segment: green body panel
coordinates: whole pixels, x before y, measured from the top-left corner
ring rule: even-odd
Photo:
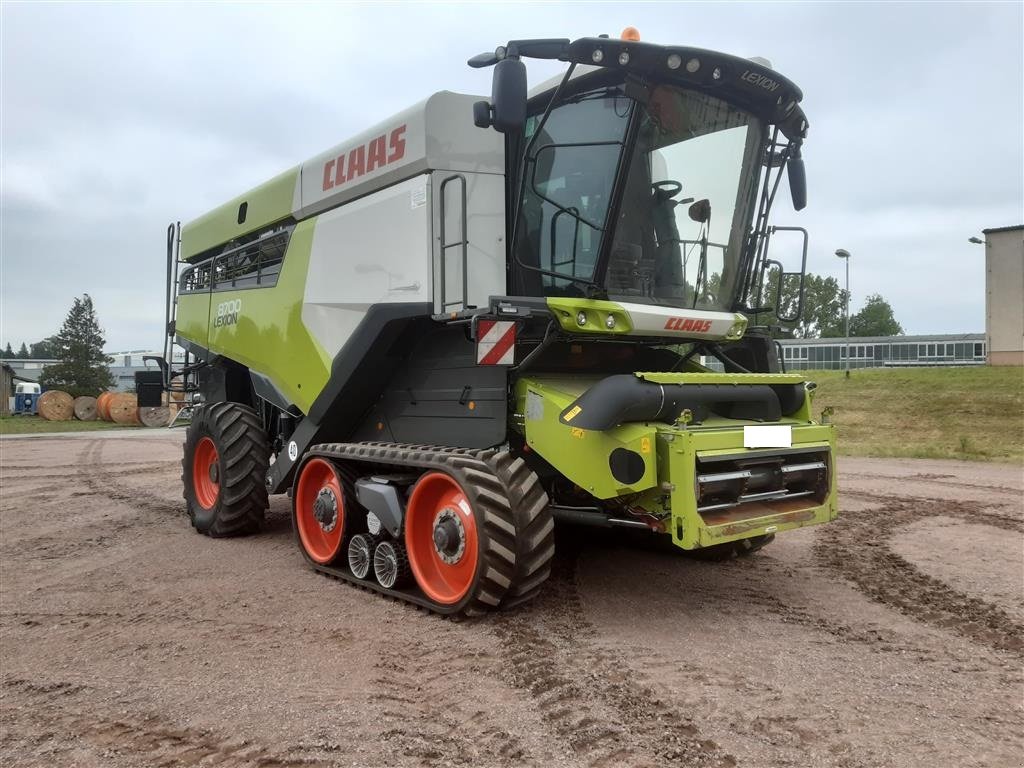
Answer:
[[[302,321],[302,308],[315,220],[311,219],[298,224],[293,232],[277,283],[271,287],[219,291],[181,296],[179,300],[177,333],[270,378],[286,398],[305,413],[325,385],[330,374],[332,360],[308,332]],[[237,300],[241,302],[235,323],[217,325],[217,306]]]
[[[640,492],[654,486],[657,480],[654,446],[655,430],[652,426],[640,423],[625,424],[604,432],[567,427],[559,422],[558,416],[586,387],[579,389],[577,380],[559,377],[521,377],[516,384],[516,413],[524,415],[526,444],[555,467],[568,479],[599,499],[607,499]],[[613,477],[609,468],[609,455],[617,448],[626,448],[640,455],[644,460],[645,470],[641,479],[633,485],[624,485]]]
[[[299,167],[295,167],[277,176],[263,184],[182,226],[180,259],[189,260],[213,247],[224,244],[240,236],[263,229],[292,215],[294,195],[299,173]],[[238,224],[239,208],[242,203],[248,203],[244,223]]]
[[[211,294],[207,291],[200,293],[186,293],[178,296],[175,325],[175,331],[177,335],[193,342],[204,348],[208,348],[210,315]]]
[[[821,504],[812,498],[793,499],[770,506],[766,504],[745,504],[742,519],[706,520],[697,510],[696,467],[698,457],[744,454],[744,426],[762,423],[712,416],[698,426],[672,425],[651,422],[625,424],[604,432],[583,430],[560,423],[558,415],[601,377],[524,376],[516,382],[516,415],[512,426],[522,432],[529,447],[578,486],[601,500],[634,494],[629,504],[664,519],[665,530],[671,533],[674,543],[684,549],[694,549],[826,522],[837,516],[834,452],[834,426],[815,423],[811,417],[811,397],[807,397],[800,411],[776,423],[792,426],[792,448],[819,448],[828,452],[830,489]],[[804,381],[798,374],[637,373],[643,379],[665,383],[728,384],[794,384]],[[609,469],[609,453],[620,446],[637,452],[646,463],[642,481],[626,487],[614,480]]]
[[[563,330],[575,333],[585,332],[618,335],[627,335],[633,330],[628,312],[620,304],[610,301],[568,297],[548,297],[546,301],[554,316],[560,324]],[[581,327],[577,321],[577,313],[582,310],[587,313],[587,323]],[[609,314],[615,318],[615,326],[610,330],[604,322]]]
[[[659,428],[657,439],[659,479],[669,490],[668,499],[671,510],[671,523],[669,527],[674,543],[685,549],[693,549],[823,523],[835,519],[838,514],[834,460],[834,427],[829,425],[806,424],[793,426],[793,448],[826,448],[829,453],[830,488],[826,499],[820,504],[806,499],[790,501],[791,509],[779,510],[762,505],[764,514],[712,525],[697,512],[696,483],[696,461],[699,456],[732,455],[744,452],[742,428],[695,429]],[[649,497],[640,503],[645,506],[653,500]]]

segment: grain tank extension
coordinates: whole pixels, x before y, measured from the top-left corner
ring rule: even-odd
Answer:
[[[168,228],[168,338],[159,376],[139,374],[140,405],[183,390],[194,405],[184,447],[184,496],[195,530],[214,537],[258,531],[271,494],[290,493],[297,543],[311,567],[445,614],[471,614],[517,604],[536,595],[548,575],[556,521],[644,531],[682,548],[721,557],[754,552],[781,532],[835,518],[834,429],[813,417],[813,384],[782,370],[776,344],[758,318],[797,319],[801,307],[767,285],[802,287],[808,245],[802,228],[771,226],[768,215],[784,171],[797,211],[806,197],[801,149],[807,129],[799,88],[761,61],[631,39],[518,40],[470,60],[471,67],[494,68],[491,99],[442,91],[187,224]],[[565,61],[564,76],[527,93],[525,59]],[[784,237],[795,246],[791,266],[779,257]],[[173,344],[186,349],[186,363],[171,365]]]

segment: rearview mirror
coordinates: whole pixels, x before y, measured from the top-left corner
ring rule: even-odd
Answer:
[[[523,130],[526,118],[527,94],[527,77],[525,64],[519,59],[504,58],[494,66],[492,85],[491,125],[501,133],[516,132]]]
[[[806,206],[807,198],[806,176],[804,162],[798,146],[796,147],[787,164],[788,178],[793,206],[796,211],[800,211]]]
[[[705,198],[694,203],[688,208],[688,214],[691,220],[700,223],[705,223],[709,221],[711,214],[711,208],[709,200]]]

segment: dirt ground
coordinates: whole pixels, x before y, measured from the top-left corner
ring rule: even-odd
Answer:
[[[1024,516],[1022,467],[919,460],[847,459],[841,461],[841,521],[787,534],[750,559],[710,564],[574,531],[560,533],[554,573],[542,599],[524,610],[473,621],[451,622],[317,575],[305,566],[292,539],[287,498],[274,498],[264,534],[240,540],[209,540],[190,530],[180,497],[180,433],[149,432],[125,439],[105,435],[0,440],[0,681],[0,764],[7,766],[837,766],[1020,766],[1024,760]]]

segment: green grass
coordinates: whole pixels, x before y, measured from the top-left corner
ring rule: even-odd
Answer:
[[[66,421],[49,421],[37,416],[12,416],[0,416],[0,434],[28,434],[58,432],[80,432],[127,428],[134,428],[130,425],[123,425],[99,420],[89,421],[70,420]]]
[[[842,455],[957,459],[1015,462],[1024,461],[1024,370],[1020,367],[979,367],[957,368],[898,368],[853,370],[848,380],[842,371],[806,371],[807,378],[819,384],[813,404],[816,417],[826,405],[835,407],[833,421],[837,426],[837,450]]]

